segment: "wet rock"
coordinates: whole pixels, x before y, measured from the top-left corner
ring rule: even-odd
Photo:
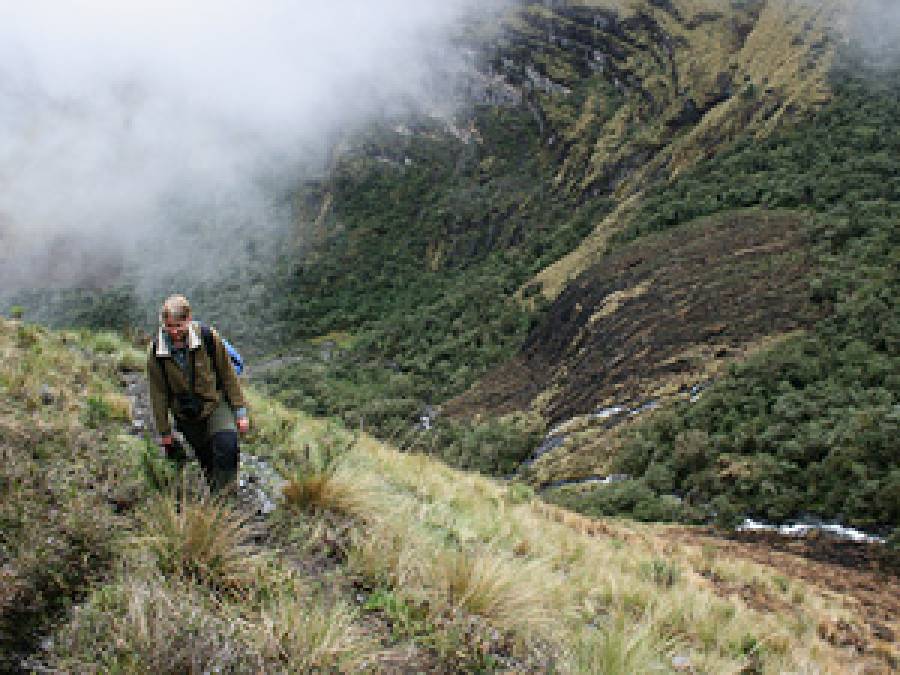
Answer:
[[[283,488],[286,482],[281,476],[268,462],[252,455],[242,455],[238,481],[239,488],[245,500],[258,516],[266,516],[277,509],[277,501],[281,496]]]
[[[690,658],[686,656],[680,655],[672,658],[672,666],[674,670],[681,672],[692,671],[692,664]]]
[[[599,420],[612,418],[625,413],[629,410],[622,406],[613,406],[613,407],[598,409],[590,415],[591,419]]]
[[[39,394],[41,401],[44,405],[50,405],[54,403],[56,398],[54,393],[46,383],[40,386]]]
[[[420,412],[419,421],[415,426],[416,430],[421,431],[428,431],[432,429],[438,416],[438,410],[432,406],[428,405]]]

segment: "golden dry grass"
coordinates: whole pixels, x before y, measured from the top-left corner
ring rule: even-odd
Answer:
[[[281,589],[265,604],[255,625],[255,640],[264,656],[271,662],[277,662],[289,668],[290,672],[354,672],[362,659],[371,654],[375,647],[355,623],[357,616],[355,611],[343,602],[329,602],[309,595],[295,585],[290,585]]]
[[[170,577],[182,577],[224,592],[235,594],[248,591],[258,580],[263,561],[262,553],[250,543],[255,533],[247,514],[237,510],[224,501],[197,494],[182,484],[173,495],[162,494],[152,498],[140,516],[141,534],[134,539],[134,543],[145,549],[154,559],[161,572]]]
[[[454,612],[480,617],[531,644],[552,642],[563,660],[566,672],[583,672],[584,663],[659,664],[670,666],[672,654],[683,655],[699,672],[734,672],[756,665],[766,672],[817,670],[824,673],[847,672],[853,661],[819,637],[816,628],[827,617],[848,616],[841,602],[794,580],[786,593],[798,597],[788,613],[768,613],[755,610],[736,597],[722,597],[708,579],[708,565],[698,548],[671,542],[662,527],[587,518],[518,494],[515,486],[504,486],[484,477],[453,470],[425,456],[404,454],[367,436],[360,436],[344,458],[346,470],[379,487],[368,491],[372,504],[368,512],[382,514],[376,523],[361,521],[353,537],[348,564],[351,571],[373,584],[392,588],[414,606],[425,606],[435,623]],[[775,588],[785,587],[776,570],[740,560],[717,559],[716,570]],[[336,431],[299,415],[295,418],[298,431],[276,430],[303,443]],[[589,629],[593,624],[610,627],[603,637]],[[292,414],[283,409],[272,411],[282,421]]]
[[[342,481],[342,498],[315,497],[321,509],[343,511],[352,521],[347,564],[334,573],[388,589],[411,607],[424,607],[437,650],[448,657],[472,638],[470,617],[510,638],[522,655],[539,647],[552,653],[561,672],[647,672],[670,667],[673,655],[685,657],[697,672],[737,672],[746,667],[766,672],[852,673],[860,664],[819,637],[819,626],[854,620],[842,601],[772,568],[722,556],[668,536],[666,528],[585,517],[545,504],[516,486],[453,470],[425,456],[404,454],[367,436],[354,437],[326,422],[309,419],[251,391],[250,397],[258,422],[245,447],[291,468],[307,447],[346,447],[331,478]],[[46,662],[65,672],[199,672],[218,663],[251,670],[350,670],[372,651],[347,604],[309,592],[289,574],[277,556],[264,556],[249,542],[253,532],[240,513],[189,485],[180,494],[145,497],[132,531],[129,563],[92,591],[82,609],[68,617],[54,633],[56,647]],[[74,360],[58,335],[0,325],[0,352],[12,358],[0,363],[2,402],[4,467],[30,475],[13,443],[17,438],[37,449],[34,433],[47,440],[79,432],[83,412],[70,383],[82,377],[91,395],[114,391],[115,365],[98,375],[88,361]],[[783,610],[759,611],[735,596],[722,597],[711,577],[761,587]],[[5,607],[31,582],[29,552],[22,550],[0,579]],[[72,464],[72,457],[89,451],[83,445],[71,456],[44,449],[59,460],[43,476],[52,486],[59,476],[89,484],[90,465]],[[96,513],[96,500],[71,501],[75,516],[60,524],[60,530],[89,532],[84,519]],[[56,405],[26,408],[43,382],[57,389]],[[23,505],[32,504],[27,492],[20,492]],[[44,361],[28,355],[42,349]],[[32,558],[39,559],[36,537]]]

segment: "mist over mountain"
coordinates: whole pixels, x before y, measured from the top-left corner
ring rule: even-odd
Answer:
[[[319,6],[276,0],[261,2],[143,2],[120,5],[84,0],[63,5],[49,2],[21,3],[4,9],[0,47],[0,288],[71,284],[101,286],[126,267],[139,278],[186,270],[202,278],[204,263],[216,269],[248,240],[268,241],[285,220],[278,199],[300,174],[320,171],[335,135],[391,111],[446,106],[456,76],[467,66],[450,39],[452,28],[476,6],[468,0],[424,4],[405,0],[376,3],[346,0]],[[205,253],[197,256],[198,235]]]

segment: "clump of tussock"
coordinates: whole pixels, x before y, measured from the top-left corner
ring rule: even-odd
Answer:
[[[74,608],[67,622],[54,631],[42,656],[29,664],[33,669],[60,672],[101,673],[115,672],[161,675],[190,673],[309,672],[350,672],[373,651],[373,646],[354,625],[355,613],[347,604],[309,594],[292,576],[273,569],[241,603],[231,603],[209,588],[182,577],[162,578],[150,568],[139,563],[132,567],[124,566],[117,581],[96,589],[85,603]]]
[[[251,543],[257,533],[246,515],[231,506],[223,498],[211,498],[199,487],[191,488],[191,482],[185,478],[180,488],[173,494],[161,494],[151,499],[139,518],[144,534],[134,540],[151,555],[160,570],[169,577],[183,577],[229,593],[241,592],[251,586],[257,578],[264,559],[262,555]]]
[[[354,440],[341,438],[335,435],[327,435],[320,444],[313,446],[305,442],[298,451],[291,454],[289,477],[282,490],[282,500],[289,510],[303,510],[315,512],[330,511],[358,517],[371,517],[374,513],[370,507],[374,497],[373,488],[364,477],[350,468],[346,461],[347,453],[353,448]]]
[[[485,618],[500,629],[528,633],[547,628],[553,619],[545,600],[549,587],[557,583],[551,573],[535,561],[527,563],[512,559],[498,551],[449,550],[441,553],[425,563],[425,576],[451,612],[460,611]],[[534,582],[540,578],[540,587]]]
[[[115,672],[161,675],[212,672],[227,673],[264,672],[265,660],[252,638],[252,633],[246,621],[223,607],[212,592],[185,579],[162,579],[151,574],[139,574],[97,590],[84,605],[75,608],[68,622],[53,635],[50,648],[43,658],[45,668],[52,672],[104,673]]]
[[[349,672],[365,657],[372,652],[373,646],[355,624],[356,612],[344,602],[333,602],[321,597],[307,597],[302,588],[290,585],[280,589],[263,605],[259,620],[254,623],[254,639],[268,661],[280,664],[291,672]]]
[[[582,630],[577,639],[564,667],[564,671],[582,673],[602,673],[606,675],[632,675],[636,673],[664,673],[673,672],[669,655],[672,651],[672,643],[661,644],[659,640],[653,633],[653,626],[649,620],[634,624],[626,621],[624,615],[620,615],[613,621],[607,621],[595,627],[587,627]]]
[[[358,529],[351,532],[351,544],[348,551],[347,563],[350,570],[360,578],[375,586],[417,588],[411,582],[412,578],[410,561],[414,558],[415,553],[409,538],[401,531],[386,527],[376,527],[365,531]]]

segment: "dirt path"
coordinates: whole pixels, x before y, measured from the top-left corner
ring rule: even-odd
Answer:
[[[364,665],[365,672],[392,673],[436,673],[443,672],[437,656],[409,639],[399,639],[395,636],[389,619],[381,613],[362,610],[370,593],[364,588],[360,588],[345,569],[346,555],[349,544],[349,525],[335,518],[323,517],[323,527],[313,531],[301,549],[286,543],[272,515],[279,499],[282,482],[276,471],[262,458],[242,452],[239,476],[238,503],[257,530],[256,544],[275,553],[314,587],[325,589],[335,598],[342,598],[361,610],[355,622],[359,631],[379,647]],[[123,386],[132,403],[132,434],[156,433],[146,381],[142,373],[126,373],[123,377]],[[283,365],[283,359],[274,365]]]
[[[836,621],[818,626],[820,636],[837,646],[851,648],[861,655],[875,657],[889,669],[882,672],[900,672],[900,553],[878,544],[862,544],[838,540],[824,535],[801,538],[787,538],[774,533],[758,532],[734,533],[726,537],[715,531],[685,528],[671,530],[670,537],[679,542],[702,547],[713,547],[717,554],[730,558],[745,559],[773,568],[786,577],[800,579],[831,597],[837,597],[856,618],[856,622]],[[780,610],[772,605],[772,597],[748,584],[742,585],[711,577],[714,586],[724,595],[740,595],[748,604],[764,611]]]

